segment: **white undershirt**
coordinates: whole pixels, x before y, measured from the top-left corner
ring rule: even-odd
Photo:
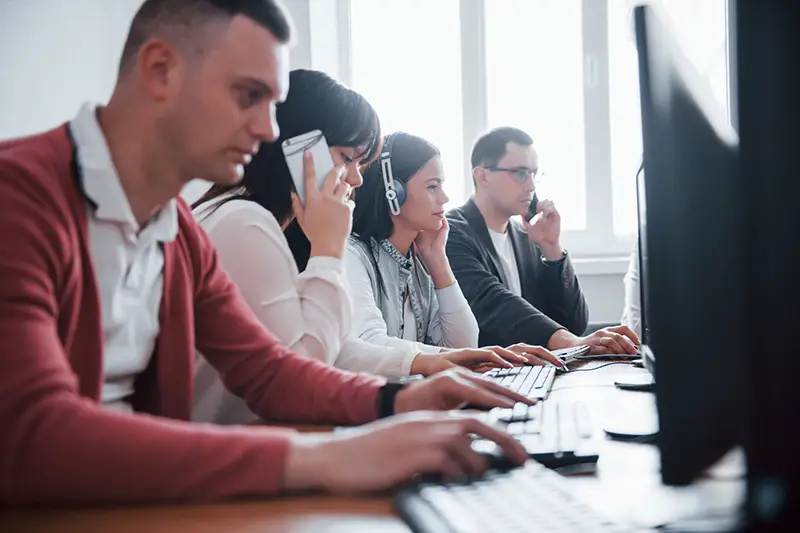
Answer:
[[[508,284],[507,288],[515,295],[521,296],[521,282],[513,247],[508,232],[500,233],[489,229],[489,233],[505,274]]]
[[[111,159],[110,153],[98,122],[95,105],[85,104],[70,124],[70,131],[76,144],[83,191],[87,199],[87,213],[89,245],[101,306],[101,319],[103,335],[103,380],[101,399],[103,406],[110,409],[129,411],[136,377],[147,368],[152,356],[160,329],[158,316],[163,289],[163,273],[164,259],[161,243],[175,239],[178,229],[176,204],[173,200],[140,231]]]

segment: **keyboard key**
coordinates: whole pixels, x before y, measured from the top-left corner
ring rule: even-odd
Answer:
[[[534,388],[539,389],[545,386],[547,379],[553,371],[553,367],[547,366],[549,367],[543,367],[544,369],[539,375],[539,376],[534,384]]]
[[[521,435],[526,433],[526,422],[513,422],[506,427],[507,432],[512,435]]]
[[[525,434],[539,434],[541,430],[541,424],[539,419],[535,419],[533,420],[529,420],[525,425]]]
[[[513,415],[513,409],[509,408],[494,408],[490,413],[490,418],[499,422],[508,423],[512,421]]]
[[[501,473],[491,473],[482,479],[465,483],[431,484],[406,489],[398,495],[397,503],[404,520],[409,523],[414,531],[437,531],[441,528],[448,531],[461,533],[480,532],[571,532],[584,531],[597,532],[626,530],[619,526],[614,526],[577,498],[568,484],[560,475],[547,469],[535,462],[528,462],[524,467]]]
[[[528,419],[529,406],[525,404],[520,402],[515,405],[512,410],[512,416],[511,421],[515,422],[524,421]]]
[[[517,390],[517,392],[526,396],[529,395],[538,377],[542,370],[542,367],[530,367],[532,370],[528,372],[526,378]]]
[[[555,375],[554,367],[550,365],[544,366],[523,366],[511,368],[499,369],[494,369],[484,374],[484,376],[491,378],[494,382],[527,397],[537,399],[542,399],[546,398],[551,389]]]

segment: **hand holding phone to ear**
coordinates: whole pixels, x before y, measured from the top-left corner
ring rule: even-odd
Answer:
[[[351,188],[343,179],[345,170],[343,166],[334,167],[326,176],[321,188],[317,189],[317,181],[312,154],[306,150],[303,156],[303,170],[305,186],[305,205],[296,193],[292,193],[292,206],[299,225],[311,244],[311,256],[325,256],[341,258],[352,226],[352,203],[348,199]]]
[[[551,200],[538,200],[535,195],[529,213],[529,220],[525,221],[526,229],[530,240],[539,246],[545,258],[550,261],[558,261],[563,255],[563,250],[560,245],[561,218],[559,213],[554,204]]]

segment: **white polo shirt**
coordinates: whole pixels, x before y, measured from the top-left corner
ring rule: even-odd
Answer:
[[[131,411],[130,401],[136,376],[146,369],[151,359],[160,329],[158,317],[163,288],[163,271],[164,261],[162,243],[174,240],[178,230],[178,220],[175,200],[170,201],[142,230],[136,221],[113,164],[108,146],[98,123],[95,104],[85,104],[68,126],[77,147],[77,159],[84,193],[87,199],[89,245],[101,304],[103,340],[103,384],[101,397],[104,407]]]

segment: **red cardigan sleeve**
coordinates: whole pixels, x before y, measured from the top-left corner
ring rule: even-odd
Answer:
[[[136,414],[121,414],[102,410],[95,402],[79,395],[79,379],[71,365],[57,328],[61,300],[76,284],[65,277],[66,265],[76,259],[67,221],[71,215],[62,198],[32,172],[24,171],[0,152],[0,356],[0,506],[39,503],[117,503],[185,501],[201,502],[246,495],[270,495],[280,490],[292,433],[286,430],[265,428],[220,428]],[[365,384],[356,396],[367,394]]]
[[[195,234],[198,286],[195,298],[195,324],[197,348],[219,372],[227,388],[245,400],[252,411],[265,419],[282,421],[360,424],[377,418],[377,391],[385,383],[385,379],[341,370],[312,359],[300,356],[280,345],[278,339],[264,328],[219,263],[216,252],[209,238],[193,219],[187,219],[187,226],[181,229]],[[181,210],[186,214],[189,209],[182,205]]]

